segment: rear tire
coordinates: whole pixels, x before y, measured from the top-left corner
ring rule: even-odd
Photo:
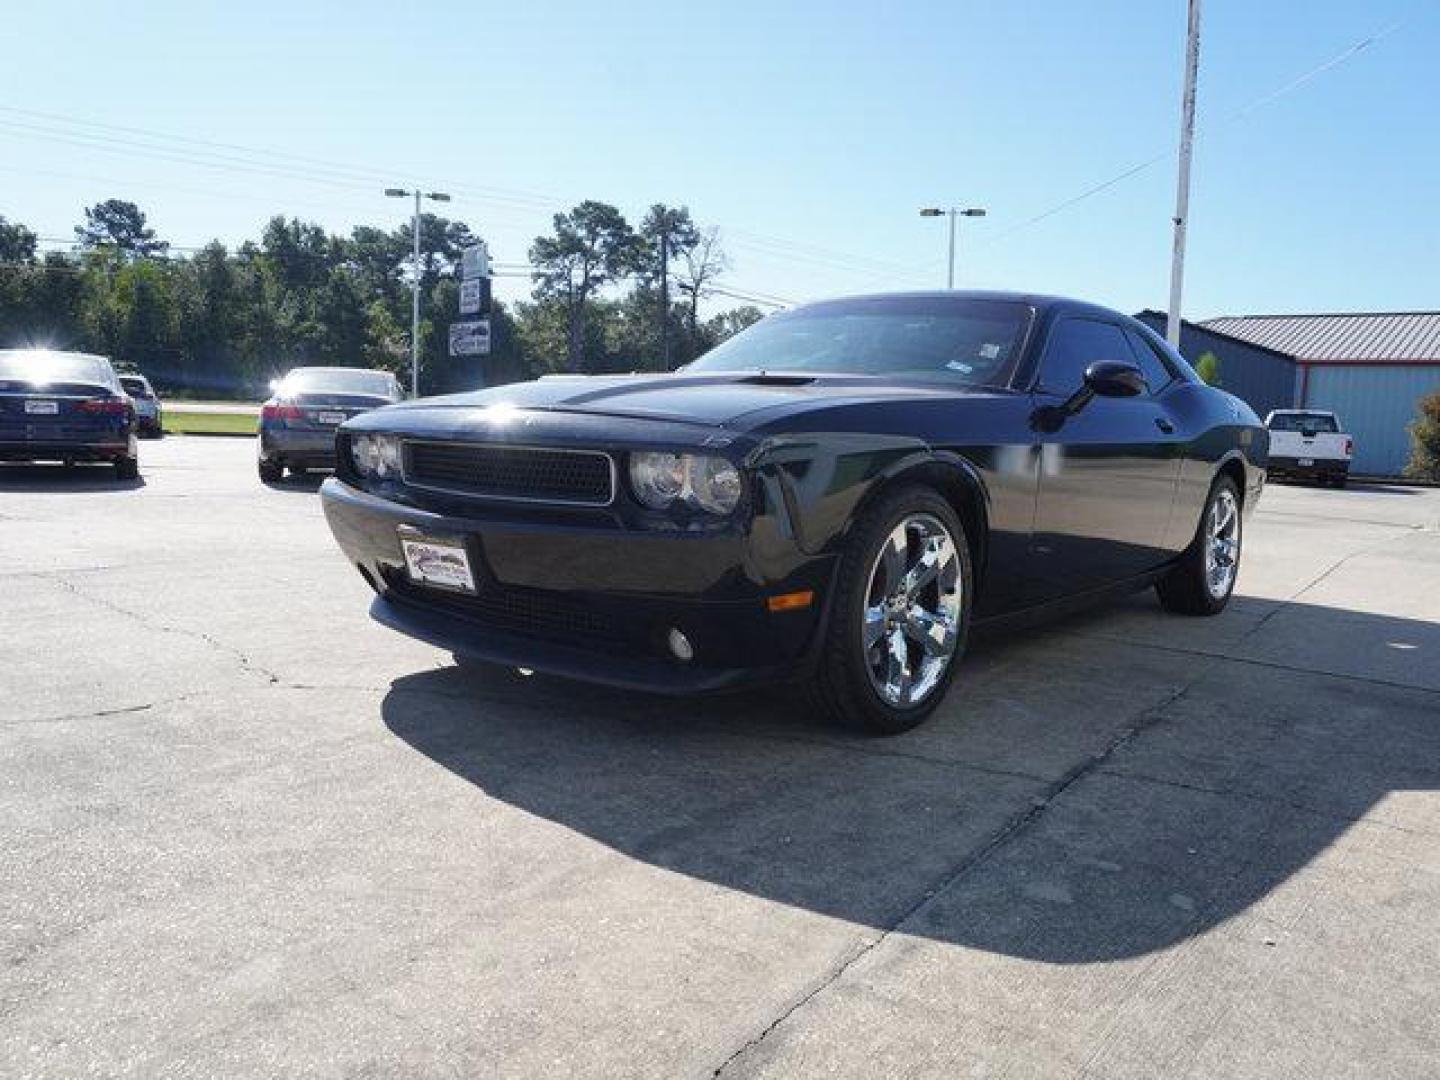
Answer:
[[[1243,539],[1242,507],[1239,490],[1233,480],[1222,475],[1212,485],[1194,540],[1175,567],[1155,585],[1162,607],[1174,613],[1207,616],[1217,614],[1227,606],[1237,579]]]
[[[131,481],[139,479],[140,474],[138,458],[132,457],[123,457],[115,460],[113,465],[116,479],[122,481]]]
[[[912,729],[927,718],[945,696],[966,645],[973,600],[973,574],[964,526],[953,507],[931,487],[908,485],[882,495],[857,518],[842,556],[828,621],[822,630],[820,665],[805,690],[811,708],[829,721],[869,735],[893,735]]]
[[[283,467],[278,463],[263,459],[259,459],[257,466],[257,470],[260,481],[266,484],[278,483],[283,477]]]

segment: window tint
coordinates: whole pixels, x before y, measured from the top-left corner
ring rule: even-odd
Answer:
[[[1150,343],[1139,334],[1127,328],[1126,336],[1132,347],[1136,362],[1144,375],[1152,393],[1158,392],[1172,380],[1173,376]]]
[[[1097,361],[1133,362],[1131,350],[1120,328],[1112,324],[1081,318],[1064,318],[1050,334],[1041,368],[1040,388],[1057,395],[1067,396],[1082,386],[1085,369]]]
[[[1338,433],[1340,429],[1333,414],[1327,413],[1313,413],[1288,412],[1274,414],[1267,425],[1271,431],[1297,432]]]

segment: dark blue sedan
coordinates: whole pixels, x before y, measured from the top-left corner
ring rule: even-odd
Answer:
[[[108,359],[96,355],[35,349],[31,350],[0,350],[0,461],[104,462],[113,465],[117,479],[132,480],[139,476],[135,410]]]

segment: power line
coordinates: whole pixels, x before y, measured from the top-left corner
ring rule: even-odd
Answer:
[[[1394,33],[1409,22],[1409,18],[1398,21],[1351,45],[1320,64],[1276,89],[1254,99],[1215,122],[1212,132],[1227,127],[1255,111],[1293,92],[1328,71],[1345,63],[1366,49]],[[1090,198],[1171,157],[1173,150],[1166,149],[1083,191],[975,245],[982,248],[990,247],[1077,204]]]
[[[76,127],[90,128],[94,131],[59,130],[31,123],[0,119],[0,131],[111,153],[148,158],[209,169],[236,170],[355,191],[370,191],[377,181],[390,179],[394,172],[239,144],[170,134],[144,128],[104,123],[57,113],[0,105],[0,112]],[[787,261],[870,274],[920,276],[923,268],[864,258],[761,233],[725,229],[739,238],[736,247]],[[497,203],[511,209],[539,213],[565,208],[567,204],[555,196],[521,189],[436,180],[437,184],[476,201]],[[132,136],[178,144],[170,146],[139,140]]]

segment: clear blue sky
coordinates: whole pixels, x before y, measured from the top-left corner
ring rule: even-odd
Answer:
[[[585,197],[612,201],[634,216],[653,200],[687,204],[699,221],[721,227],[734,287],[792,298],[943,284],[944,223],[916,216],[925,203],[980,203],[991,216],[962,224],[960,284],[1070,293],[1131,310],[1166,303],[1185,0],[827,2],[398,3],[69,3],[53,0],[8,9],[0,106],[385,170],[455,191],[452,212],[488,238],[498,262],[517,263],[555,209]],[[1186,314],[1440,307],[1440,5],[1424,0],[1206,0]],[[69,237],[83,206],[113,195],[140,202],[163,237],[180,246],[255,236],[270,213],[287,212],[342,230],[358,223],[395,224],[402,210],[368,173],[293,175],[315,167],[271,161],[272,174],[196,164],[205,147],[0,110],[0,213],[54,237]],[[1344,63],[1236,120],[1235,112],[1396,22],[1403,25]],[[1166,159],[1094,197],[1028,228],[1026,220],[1158,153]]]

